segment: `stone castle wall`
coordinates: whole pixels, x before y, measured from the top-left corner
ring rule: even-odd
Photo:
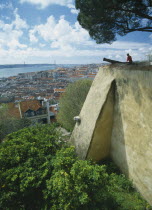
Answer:
[[[141,193],[146,200],[152,205],[152,113],[151,109],[152,105],[152,71],[144,70],[144,68],[140,69],[142,67],[119,66],[113,65],[111,66],[107,66],[100,69],[95,79],[89,92],[83,107],[80,113],[81,123],[76,125],[71,138],[71,141],[75,144],[78,155],[83,159],[90,158],[97,161],[110,156],[123,172],[125,174],[132,180],[135,186]]]

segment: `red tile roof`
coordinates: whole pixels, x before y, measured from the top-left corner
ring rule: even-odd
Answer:
[[[20,102],[20,107],[22,112],[25,112],[30,109],[31,110],[36,111],[40,108],[42,108],[42,106],[38,100],[27,100],[29,101],[24,101]]]
[[[13,103],[8,103],[8,115],[9,115],[16,118],[20,118],[19,108]]]
[[[65,92],[65,89],[59,89],[55,88],[54,90],[54,94],[56,92]]]

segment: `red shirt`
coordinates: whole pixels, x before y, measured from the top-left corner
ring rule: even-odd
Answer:
[[[127,56],[127,62],[133,63],[132,62],[132,58],[129,54],[129,56]]]

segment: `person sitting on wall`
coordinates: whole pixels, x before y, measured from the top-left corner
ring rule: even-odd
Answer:
[[[127,57],[127,62],[130,64],[132,64],[132,58],[129,54],[128,52]]]

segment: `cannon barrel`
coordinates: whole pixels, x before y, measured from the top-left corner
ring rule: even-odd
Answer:
[[[105,58],[103,58],[103,61],[106,61],[112,63],[112,64],[117,63],[121,63],[126,64],[128,62],[122,62],[118,61]]]

